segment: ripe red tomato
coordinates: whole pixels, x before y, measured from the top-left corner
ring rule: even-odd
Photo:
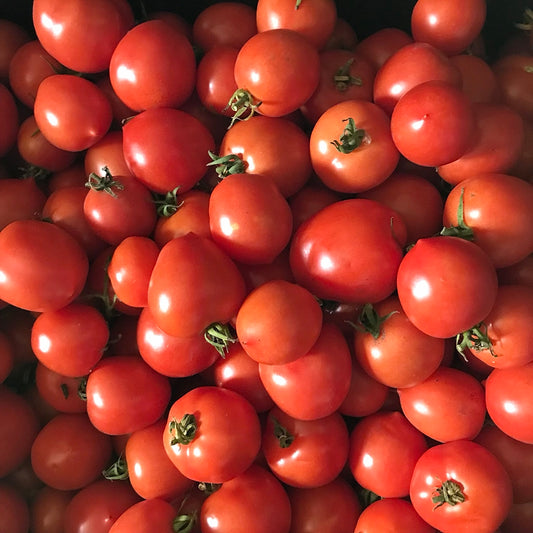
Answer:
[[[163,499],[155,498],[149,498],[133,504],[128,508],[114,521],[109,530],[109,533],[126,533],[134,530],[139,533],[173,533],[175,530],[173,525],[177,514],[176,510],[173,505]]]
[[[497,84],[496,77],[490,63],[481,57],[464,53],[450,56],[450,61],[458,68],[461,73],[462,81],[462,90],[472,103],[497,103],[499,96],[499,90]]]
[[[258,416],[252,405],[242,395],[230,390],[212,386],[199,386],[184,394],[170,406],[163,438],[164,446],[169,458],[182,474],[192,480],[210,483],[224,483],[244,473],[254,462],[261,446],[261,429]]]
[[[465,533],[473,531],[493,532],[502,523],[512,504],[512,486],[509,476],[502,465],[493,454],[479,444],[466,440],[458,440],[430,447],[418,460],[411,480],[410,499],[416,511],[427,523],[444,533]]]
[[[24,497],[20,490],[5,481],[0,481],[0,506],[2,509],[2,513],[0,516],[0,528],[11,533],[27,533],[30,529],[30,512],[28,503]]]
[[[5,178],[0,180],[0,230],[15,220],[26,219],[36,219],[41,218],[44,205],[48,198],[37,184],[34,178],[16,179],[18,178]]]
[[[123,147],[123,135],[121,130],[114,130],[112,129],[99,141],[90,147],[85,153],[83,157],[83,164],[86,177],[93,173],[102,176],[106,175],[106,168],[112,176],[121,176],[131,174],[124,158]]]
[[[63,491],[46,486],[42,486],[37,492],[32,500],[30,509],[31,527],[31,531],[35,533],[57,533],[65,531],[64,526],[64,518],[66,509],[73,496],[73,491]]]
[[[381,28],[365,37],[365,38],[358,42],[354,50],[368,59],[374,67],[377,72],[388,58],[405,45],[413,43],[413,39],[407,32],[399,28],[392,27]]]

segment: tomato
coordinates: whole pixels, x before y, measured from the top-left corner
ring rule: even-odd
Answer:
[[[529,363],[520,366],[493,370],[485,382],[485,395],[487,411],[490,417],[497,427],[512,438],[528,444],[533,444],[533,427],[531,415],[533,407],[533,397],[531,393],[531,384],[533,380],[533,363]]]
[[[92,424],[100,431],[109,435],[116,435],[129,433],[147,426],[158,420],[162,415],[167,406],[171,392],[168,378],[157,373],[139,357],[130,355],[115,355],[102,359],[92,370],[87,380],[86,392],[87,396],[87,413]],[[142,395],[137,394],[142,389]]]
[[[19,125],[19,114],[13,93],[5,86],[0,82],[0,112],[2,113],[3,121],[0,130],[0,157],[5,156],[15,144],[16,142]]]
[[[158,498],[169,501],[182,497],[193,485],[192,481],[181,474],[171,462],[164,448],[162,436],[166,428],[165,420],[161,419],[151,425],[132,433],[127,440],[124,455],[128,469],[130,483],[137,494],[144,499]]]
[[[115,521],[128,509],[140,500],[139,496],[134,492],[129,482],[125,481],[112,481],[105,479],[99,479],[84,487],[74,495],[65,510],[64,519],[64,533],[82,533],[87,530],[93,533],[108,533]]]
[[[51,176],[48,178],[47,187],[50,193],[64,187],[79,186],[84,187],[87,180],[87,177],[85,173],[83,164],[77,160],[68,167],[60,171],[53,172]]]
[[[444,357],[445,345],[444,339],[429,336],[417,328],[410,322],[402,308],[397,296],[392,296],[370,307],[366,306],[362,312],[353,332],[353,347],[355,356],[361,366],[368,375],[387,386],[395,388],[411,387],[429,377],[440,365]]]
[[[156,323],[162,330],[171,335],[184,337],[199,334],[215,322],[227,322],[234,317],[245,296],[245,283],[235,263],[211,240],[190,233],[171,240],[161,249],[150,279],[148,294],[148,304]]]
[[[311,0],[303,3],[291,0],[258,0],[256,8],[256,19],[258,32],[282,28],[293,30],[304,36],[318,49],[323,49],[334,31],[337,18],[337,10],[336,3],[332,0]]]
[[[397,271],[397,289],[400,303],[409,320],[418,328],[428,335],[444,338],[452,337],[476,325],[487,316],[495,302],[497,291],[497,278],[495,269],[490,259],[484,251],[474,243],[457,237],[445,236],[439,236],[421,239],[410,249],[404,257]],[[476,295],[475,299],[469,296]]]
[[[124,35],[113,51],[109,65],[109,75],[111,84],[118,97],[132,110],[139,111],[154,107],[179,107],[189,98],[194,89],[196,74],[196,67],[194,51],[190,42],[181,31],[161,20],[148,20],[137,25]]]
[[[111,526],[109,530],[110,533],[125,533],[134,529],[140,533],[172,533],[174,530],[173,524],[177,514],[175,508],[169,503],[161,499],[156,498],[152,498],[147,500],[143,500],[134,504],[125,510]]]
[[[385,113],[374,103],[363,100],[348,100],[329,107],[319,118],[314,125],[310,137],[311,160],[314,171],[326,186],[336,191],[348,193],[355,193],[370,189],[384,181],[395,169],[399,159],[399,153],[392,140],[389,119]]]
[[[0,505],[2,509],[2,513],[0,517],[0,528],[11,533],[28,533],[30,525],[30,515],[28,503],[20,492],[3,480],[0,484]]]
[[[15,220],[26,219],[37,219],[41,217],[43,208],[47,199],[46,196],[36,183],[35,178],[16,179],[18,178],[5,178],[0,180],[0,230]]]
[[[340,476],[331,482],[320,487],[306,488],[287,487],[291,508],[291,533],[303,533],[319,529],[324,533],[353,533],[356,522],[361,512],[361,507],[355,491],[350,484]],[[330,511],[335,508],[335,512]]]
[[[211,483],[224,483],[245,472],[255,460],[261,445],[261,429],[258,416],[252,405],[242,395],[230,390],[212,386],[199,386],[183,395],[170,406],[166,428],[163,434],[164,447],[170,459],[183,475],[193,480]]]
[[[487,253],[496,268],[506,267],[526,258],[533,252],[533,232],[529,229],[533,221],[533,214],[530,208],[533,201],[533,184],[507,174],[491,173],[480,173],[460,181],[449,193],[444,206],[443,222],[446,227],[454,226],[469,227],[473,233],[474,242]]]
[[[293,30],[280,28],[259,32],[248,39],[241,47],[235,63],[234,74],[237,86],[245,91],[249,106],[266,116],[279,117],[297,110],[313,93],[318,85],[320,65],[318,50],[305,37]]]
[[[338,49],[353,50],[358,42],[358,37],[356,32],[351,23],[345,18],[337,16],[334,29],[323,50],[332,49]]]
[[[450,60],[459,70],[462,78],[462,90],[472,103],[496,103],[499,98],[499,91],[495,75],[490,64],[485,60],[477,55],[465,54],[451,55]]]
[[[90,147],[85,153],[83,157],[83,163],[86,176],[90,176],[91,172],[103,177],[106,173],[105,168],[114,176],[121,176],[131,174],[124,158],[123,149],[123,135],[121,130],[110,130],[102,139]]]
[[[152,191],[165,194],[179,186],[180,195],[191,188],[203,177],[209,158],[208,152],[214,150],[214,140],[209,130],[198,119],[183,111],[171,108],[159,107],[144,111],[129,120],[123,127],[123,149],[126,162],[132,173]]]
[[[145,307],[141,311],[137,325],[137,342],[140,355],[147,364],[160,374],[171,377],[184,377],[196,374],[211,366],[219,357],[217,350],[206,342],[202,331],[196,335],[184,337],[178,337],[167,334],[158,326],[149,307]]]
[[[220,156],[227,156],[233,154],[239,157],[245,163],[245,171],[272,179],[280,191],[286,198],[290,197],[300,190],[309,179],[312,172],[308,137],[298,125],[286,118],[280,117],[269,117],[256,115],[245,121],[236,122],[225,134],[220,145]],[[287,146],[291,146],[291,150],[286,150]]]
[[[506,518],[502,524],[500,529],[501,533],[527,533],[533,520],[533,503],[530,501],[522,504],[513,504]]]
[[[351,374],[351,357],[347,343],[340,329],[333,324],[325,323],[322,328],[318,339],[308,352],[294,361],[282,364],[259,364],[260,377],[267,391],[277,406],[294,418],[305,420],[314,420],[331,414],[338,409],[346,397],[350,386]]]
[[[290,501],[282,484],[267,470],[257,465],[253,465],[244,472],[223,484],[221,488],[209,496],[202,505],[200,512],[200,521],[202,533],[267,533],[275,531],[279,533],[286,533],[290,531],[291,516]]]
[[[7,81],[9,72],[10,63],[13,57],[21,46],[28,42],[31,38],[26,28],[20,24],[6,18],[2,18],[0,22],[0,48],[2,51],[0,55],[0,77],[3,82]]]
[[[413,8],[411,18],[411,32],[415,40],[429,43],[449,55],[458,54],[466,50],[480,34],[486,20],[486,4],[484,0],[470,0],[466,2],[455,0],[444,3],[433,0],[417,0]]]
[[[448,57],[442,52],[430,44],[421,42],[415,42],[405,45],[400,48],[389,57],[377,72],[374,82],[374,102],[384,109],[387,113],[391,114],[396,104],[409,90],[422,83],[435,80],[446,82],[459,89],[461,85],[461,77],[460,72],[456,66],[452,64]]]
[[[418,460],[411,480],[410,499],[416,511],[427,523],[444,533],[459,533],[475,531],[494,532],[504,519],[512,504],[512,486],[509,476],[500,462],[484,447],[471,441],[457,440],[429,448]]]
[[[289,363],[306,354],[316,342],[320,334],[322,326],[322,311],[318,302],[308,290],[296,284],[281,280],[273,280],[263,284],[248,295],[240,307],[235,322],[237,336],[243,348],[251,358],[260,363],[273,364]]]
[[[406,231],[404,222],[393,210],[376,201],[356,198],[336,202],[324,208],[303,223],[294,234],[290,247],[290,262],[296,281],[320,298],[349,303],[363,303],[380,301],[388,296],[395,290],[397,270],[403,256],[402,247],[405,243]]]
[[[533,286],[533,255],[531,255],[508,267],[500,268],[497,272],[500,285],[509,284],[515,284]]]
[[[22,465],[29,456],[32,444],[39,430],[39,423],[36,414],[28,400],[12,391],[4,385],[0,385],[0,477],[5,477]]]
[[[38,0],[33,3],[32,14],[34,29],[40,42],[48,53],[65,66],[73,70],[83,72],[99,72],[107,70],[113,51],[121,38],[134,24],[133,13],[128,3],[124,0],[76,0],[67,4],[61,4],[48,0]],[[99,36],[88,40],[86,35]]]
[[[59,413],[40,430],[33,443],[31,450],[31,463],[36,475],[47,485],[60,490],[73,490],[80,489],[98,478],[110,460],[112,449],[111,440],[109,436],[102,433],[93,426],[85,413],[72,414],[68,413]]]
[[[362,511],[357,521],[354,531],[356,533],[387,533],[392,530],[395,533],[435,533],[436,530],[424,521],[422,519],[414,509],[411,503],[405,499],[393,498],[383,498],[372,503]]]
[[[73,496],[73,491],[63,491],[46,486],[43,486],[36,494],[31,503],[30,512],[31,531],[35,533],[64,533],[64,517],[66,508]]]
[[[72,302],[82,291],[88,271],[88,262],[87,255],[75,239],[65,230],[53,224],[34,220],[19,220],[11,223],[0,232],[0,299],[20,308],[40,312],[47,310],[56,310]],[[38,269],[33,267],[39,265]]]

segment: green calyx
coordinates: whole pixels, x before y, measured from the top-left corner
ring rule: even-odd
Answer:
[[[342,135],[340,137],[339,141],[335,140],[331,141],[331,145],[332,143],[338,151],[344,154],[349,154],[361,145],[364,139],[366,134],[365,130],[357,128],[355,124],[354,119],[350,117],[342,121],[347,123]]]
[[[337,89],[341,92],[346,91],[349,87],[354,86],[362,86],[362,82],[361,78],[350,75],[350,69],[354,61],[354,58],[350,58],[346,63],[337,70],[334,76],[334,82]]]
[[[214,166],[218,177],[222,179],[232,174],[241,174],[246,172],[247,165],[237,154],[229,154],[224,156],[220,156],[208,150],[209,157],[213,160],[206,165],[209,166]]]
[[[102,168],[105,176],[100,176],[94,172],[89,174],[88,180],[85,184],[85,186],[95,191],[102,191],[112,196],[113,197],[117,197],[117,195],[114,191],[114,189],[123,190],[124,188],[123,184],[118,181],[114,179],[107,166]]]
[[[274,435],[278,440],[280,448],[288,448],[293,442],[295,437],[288,430],[288,429],[281,425],[281,424],[274,416],[270,416],[271,419],[274,425]]]
[[[456,348],[466,361],[465,350],[468,349],[479,352],[480,351],[489,350],[493,357],[497,357],[493,350],[493,346],[487,332],[487,327],[482,321],[480,323],[465,331],[460,333],[456,336]]]
[[[446,504],[452,506],[462,503],[466,500],[460,484],[453,480],[446,480],[440,486],[435,489],[435,496],[432,497],[432,501],[435,505],[434,510]]]
[[[376,340],[381,334],[382,324],[394,314],[398,313],[397,309],[392,311],[383,316],[379,315],[374,307],[370,302],[362,306],[357,323],[347,321],[348,324],[361,333],[370,333]]]
[[[217,350],[220,356],[224,358],[232,344],[238,341],[238,339],[234,330],[230,324],[213,323],[204,331],[204,339]]]
[[[102,472],[102,474],[106,479],[115,481],[118,480],[125,480],[129,478],[129,474],[127,464],[125,459],[121,454],[113,464]]]
[[[250,92],[245,89],[240,88],[235,91],[223,111],[231,109],[234,113],[229,126],[228,129],[232,127],[237,120],[248,120],[254,115],[257,109],[261,105],[261,101],[256,101]]]
[[[456,226],[444,227],[440,232],[440,236],[452,236],[462,238],[466,240],[473,241],[474,239],[474,233],[472,229],[465,223],[464,214],[464,188],[462,188],[457,209],[457,220],[458,222]]]
[[[163,195],[154,195],[154,203],[156,206],[158,216],[167,218],[171,216],[177,212],[179,208],[183,205],[183,201],[179,199],[178,194],[179,186]]]
[[[177,444],[186,445],[190,444],[196,435],[197,427],[197,422],[195,416],[192,414],[186,413],[179,421],[174,418],[169,422],[168,430],[171,438],[170,445],[173,446]]]

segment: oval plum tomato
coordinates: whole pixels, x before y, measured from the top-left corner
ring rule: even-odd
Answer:
[[[532,392],[533,374],[533,363],[529,363],[519,366],[492,370],[485,383],[485,395],[487,411],[495,425],[512,438],[528,444],[533,444],[533,396]]]
[[[261,450],[271,471],[280,481],[289,486],[303,488],[312,488],[322,486],[333,481],[339,476],[347,461],[349,448],[349,433],[343,417],[337,412],[315,420],[301,420],[291,417],[276,406],[268,412],[263,434]]]
[[[411,387],[429,377],[439,366],[443,360],[445,349],[445,340],[433,337],[424,333],[410,322],[402,308],[396,294],[372,306],[365,306],[360,315],[358,323],[354,324],[353,342],[354,354],[359,363],[368,375],[387,386],[395,388]]]
[[[39,312],[59,309],[70,303],[79,296],[85,284],[88,271],[88,262],[87,255],[75,239],[65,230],[51,223],[34,220],[19,220],[11,223],[0,232],[0,299],[19,308]]]
[[[397,148],[409,161],[422,166],[439,166],[458,159],[466,152],[475,140],[475,121],[471,103],[460,90],[447,82],[437,81],[429,81],[417,85],[402,96],[394,108],[390,123],[390,129],[393,141]]]
[[[16,488],[5,481],[0,481],[0,505],[2,509],[2,514],[0,517],[0,528],[11,533],[27,533],[30,529],[30,512],[28,503],[21,491]]]
[[[194,89],[196,77],[196,64],[194,51],[190,42],[184,34],[162,20],[148,20],[133,27],[120,41],[116,46],[111,57],[109,67],[109,78],[115,93],[124,104],[134,111],[140,111],[153,107],[179,107],[190,97]]]
[[[485,103],[472,104],[477,133],[476,137],[467,151],[457,159],[446,164],[438,166],[437,171],[440,177],[450,184],[455,185],[465,179],[478,174],[490,172],[499,173],[508,172],[519,158],[523,148],[524,138],[524,122],[519,114],[504,104]]]
[[[173,525],[178,513],[172,504],[162,499],[156,498],[151,498],[135,503],[124,511],[110,527],[109,533],[125,533],[134,530],[138,533],[173,533],[175,529]]]
[[[279,28],[260,32],[251,37],[241,47],[235,63],[234,72],[235,81],[239,89],[235,95],[235,101],[244,102],[246,106],[242,109],[230,107],[241,117],[243,112],[256,109],[260,113],[267,116],[280,117],[297,110],[313,93],[318,85],[320,67],[319,54],[315,46],[300,34],[292,30]]]
[[[461,75],[459,69],[451,63],[449,59],[444,53],[428,43],[418,42],[412,42],[401,47],[388,58],[377,72],[374,82],[374,102],[390,114],[401,97],[411,89],[420,84],[428,81],[437,80],[446,82],[459,89],[461,85]]]
[[[397,533],[436,533],[436,530],[424,521],[418,514],[410,502],[404,499],[396,498],[383,498],[372,503],[361,512],[354,529],[355,533],[386,533],[390,531]]]
[[[227,131],[222,139],[219,152],[221,157],[233,154],[237,156],[244,162],[246,171],[272,179],[282,194],[287,198],[295,194],[311,177],[312,169],[309,151],[309,140],[307,135],[297,124],[286,118],[255,115],[248,120],[237,122]],[[291,150],[285,150],[289,145]]]
[[[376,201],[356,198],[339,201],[327,206],[303,223],[294,234],[290,248],[290,262],[296,281],[318,297],[348,303],[370,303],[379,301],[389,296],[395,290],[397,270],[403,256],[402,246],[405,245],[406,231],[404,222],[393,210]]]
[[[162,437],[166,427],[165,420],[161,419],[153,424],[130,434],[126,443],[124,455],[128,469],[130,483],[137,494],[144,499],[159,498],[170,501],[183,497],[186,491],[193,487],[193,481],[182,475],[174,466],[164,449]]]
[[[259,364],[260,377],[267,391],[275,403],[284,411],[295,418],[303,420],[313,420],[329,415],[338,409],[347,395],[350,386],[351,376],[351,357],[348,345],[340,329],[332,323],[325,323],[322,327],[320,335],[313,346],[306,354],[291,362],[283,364]]]
[[[495,269],[488,255],[476,244],[458,237],[438,236],[421,239],[407,252],[400,264],[397,275],[397,289],[400,303],[409,320],[418,328],[428,335],[444,338],[453,337],[477,324],[487,316],[495,302],[498,282]],[[475,295],[475,298],[465,298],[465,295]],[[458,307],[457,302],[462,302]]]
[[[268,533],[272,532],[285,533],[290,532],[291,516],[291,510],[288,496],[282,484],[266,469],[258,465],[254,464],[244,472],[223,484],[222,487],[209,496],[202,505],[199,519],[202,533],[230,532],[235,533]]]
[[[245,472],[255,460],[261,445],[261,429],[258,416],[252,405],[242,396],[234,391],[212,386],[199,386],[184,394],[170,406],[163,438],[165,449],[170,459],[182,474],[192,480],[211,483],[223,483]]]
[[[0,83],[0,109],[3,119],[2,125],[0,129],[0,157],[5,156],[16,143],[19,124],[19,114],[13,94],[6,86]]]
[[[112,286],[117,298],[126,304],[135,307],[146,307],[149,281],[159,253],[159,247],[151,238],[142,236],[129,236],[121,241],[114,250],[107,271]]]
[[[497,269],[513,265],[529,256],[533,251],[533,212],[531,208],[533,201],[533,184],[508,174],[490,173],[480,173],[460,181],[450,192],[444,204],[443,221],[444,226],[457,228],[460,236],[462,231],[471,231],[476,244],[488,254]]]
[[[392,139],[390,121],[385,112],[374,103],[362,100],[348,100],[329,107],[316,121],[310,135],[310,150],[313,169],[324,184],[333,190],[346,193],[355,193],[367,190],[386,180],[397,166],[399,159],[399,153]]]
[[[68,413],[60,413],[55,416],[40,430],[33,443],[31,451],[31,462],[35,474],[47,485],[60,490],[76,490],[84,487],[99,477],[111,458],[112,450],[111,438],[98,430],[93,426],[85,413],[72,414]]]
[[[126,162],[132,173],[152,191],[164,194],[178,187],[181,195],[191,188],[204,176],[209,158],[208,152],[214,150],[214,142],[212,134],[199,120],[190,114],[177,109],[160,107],[143,111],[128,121],[123,127],[123,149]]]
[[[361,512],[361,505],[353,488],[342,476],[320,487],[308,488],[287,487],[287,491],[291,506],[291,533],[304,533],[319,530],[323,533],[353,533],[356,522]],[[335,508],[335,512],[330,511]]]
[[[237,173],[225,177],[211,192],[209,203],[209,220],[212,240],[230,257],[235,261],[246,264],[269,264],[287,247],[293,232],[292,213],[287,201],[273,182],[261,175],[249,173]]]
[[[62,491],[44,486],[37,491],[32,501],[30,510],[31,526],[31,531],[35,533],[59,533],[64,531],[64,518],[66,509],[73,496],[73,491]]]
[[[348,460],[349,468],[356,482],[362,487],[375,493],[384,498],[404,497],[408,495],[411,477],[416,463],[422,454],[427,450],[428,446],[424,435],[410,423],[402,413],[395,411],[381,411],[362,418],[355,426],[350,435],[350,446]],[[390,478],[386,473],[395,471],[394,479]]]
[[[148,305],[158,326],[169,335],[185,337],[202,333],[207,327],[216,322],[227,322],[233,318],[245,297],[246,289],[244,281],[235,263],[212,241],[191,233],[171,240],[161,249],[150,279],[148,293]]]
[[[497,103],[499,96],[499,91],[495,75],[490,64],[484,59],[478,56],[469,54],[458,54],[450,57],[450,61],[458,68],[461,73],[462,81],[462,90],[472,103]]]
[[[484,391],[482,386],[476,378],[469,374],[458,369],[441,366],[433,374],[423,381],[411,387],[397,389],[402,410],[406,417],[413,426],[430,438],[439,442],[445,442],[462,439],[473,440],[480,431],[484,423],[486,414]]]
[[[86,388],[87,402],[87,413],[92,424],[101,432],[111,435],[117,435],[129,433],[147,426],[158,420],[162,415],[167,406],[171,392],[168,378],[157,373],[138,356],[120,355],[115,355],[102,359],[93,369],[89,375]]]
[[[465,51],[480,34],[486,20],[486,2],[482,0],[469,0],[465,2],[458,0],[454,0],[444,3],[433,0],[417,0],[413,8],[411,16],[411,33],[416,41],[429,43],[450,56]]]
[[[302,4],[301,1],[285,0],[258,0],[256,8],[256,19],[258,32],[281,28],[289,29],[297,32],[305,37],[318,49],[324,48],[335,28],[337,17],[337,10],[336,3],[332,0],[310,0]]]
[[[273,280],[263,284],[248,294],[238,311],[235,324],[238,339],[243,348],[250,357],[259,363],[278,364],[291,362],[306,354],[318,339],[322,326],[322,311],[315,297],[304,287],[284,280]]]
[[[34,178],[27,178],[23,179],[13,178],[0,179],[0,230],[15,220],[24,219],[39,219],[42,215],[42,211],[47,199],[46,195],[37,184]]]
[[[13,391],[5,385],[0,385],[0,477],[4,478],[22,465],[30,455],[32,444],[40,428],[36,413],[27,399]]]
[[[209,367],[220,357],[214,346],[206,342],[203,333],[185,337],[178,337],[169,335],[159,328],[149,307],[144,307],[140,313],[137,325],[137,344],[141,356],[147,364],[160,374],[170,377],[183,377],[195,375]]]
[[[32,19],[37,37],[47,52],[62,64],[75,71],[93,73],[104,71],[108,68],[111,56],[119,41],[134,24],[134,17],[130,6],[126,0],[77,0],[66,3],[59,3],[48,0],[38,0],[33,3]],[[88,40],[83,35],[90,35],[95,37]]]
[[[42,134],[49,142],[62,150],[76,152],[87,149],[101,139],[109,130],[112,119],[112,112],[110,104],[104,93],[92,82],[84,78],[68,74],[57,74],[45,78],[38,87],[34,105],[34,114],[37,125]]]
[[[422,455],[415,466],[410,489],[410,499],[416,511],[427,523],[444,533],[465,533],[474,531],[493,532],[503,521],[512,504],[512,486],[509,476],[502,465],[493,454],[479,444],[466,440],[458,440],[431,447]]]

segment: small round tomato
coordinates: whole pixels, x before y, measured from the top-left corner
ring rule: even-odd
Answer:
[[[224,483],[245,472],[255,460],[261,445],[261,429],[258,416],[252,405],[242,395],[230,390],[212,386],[199,386],[184,394],[170,406],[163,438],[165,450],[172,462],[182,474],[192,480],[213,483]]]

